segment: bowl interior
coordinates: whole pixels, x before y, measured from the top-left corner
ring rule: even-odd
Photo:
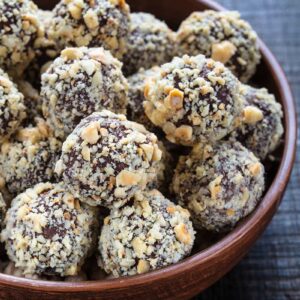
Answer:
[[[185,0],[183,5],[173,5],[178,1],[170,0],[153,0],[149,1],[135,0],[128,0],[132,11],[141,11],[153,13],[157,17],[165,21],[172,29],[176,30],[182,20],[188,16],[192,12],[198,10],[202,10],[210,8],[215,9],[223,9],[218,5],[206,0],[199,1],[191,0]],[[285,128],[288,128],[288,122],[294,122],[293,113],[288,116],[288,111],[287,104],[283,102],[284,94],[279,83],[280,78],[274,75],[275,69],[281,72],[278,66],[271,68],[271,63],[266,57],[266,53],[272,56],[261,42],[261,46],[264,55],[263,59],[257,70],[256,74],[253,78],[251,84],[260,87],[266,87],[272,93],[274,93],[277,99],[284,104],[285,114]],[[272,162],[266,162],[267,180],[267,194],[269,194],[268,190],[274,180],[275,176],[279,181],[278,174],[279,166],[282,172],[285,167],[289,174],[288,165],[292,165],[294,144],[287,150],[283,143],[275,153],[276,160]],[[235,237],[237,238],[241,236],[245,223],[254,225],[253,215],[250,215],[244,220],[230,233],[225,236],[216,236],[212,237],[212,241],[220,241],[212,247],[219,251],[223,243],[227,243]],[[206,254],[211,256],[213,251],[208,248],[204,250],[199,246],[196,247],[192,257],[186,259],[179,263],[182,268],[187,260],[191,263],[196,259],[200,259],[199,254],[200,250],[203,259]],[[57,1],[39,0],[34,0],[40,8],[49,9],[53,7]],[[155,271],[150,273],[160,273],[160,276],[166,276],[168,270],[174,270],[175,266],[171,266],[159,271]],[[292,137],[295,133],[296,128],[285,134],[285,141],[290,142]],[[267,201],[272,201],[271,196],[266,195],[262,202],[257,209],[264,207]],[[122,282],[130,281],[124,277],[122,280],[116,279],[104,281],[111,282],[115,282],[115,287]],[[283,157],[286,158],[290,156],[288,163],[284,165],[279,163]],[[155,278],[151,274],[139,276],[139,278]],[[31,285],[30,280],[24,280],[23,282]],[[59,285],[68,285],[68,283],[56,283]],[[285,184],[280,191],[282,194]],[[77,285],[82,286],[83,282]],[[48,286],[53,285],[49,282]],[[276,60],[274,63],[277,64]],[[275,188],[272,184],[274,190]]]

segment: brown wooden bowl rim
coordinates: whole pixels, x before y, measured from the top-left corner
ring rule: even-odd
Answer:
[[[190,272],[194,269],[211,260],[218,256],[222,257],[222,253],[238,244],[256,227],[262,222],[265,215],[274,205],[279,205],[279,201],[287,185],[295,158],[296,148],[297,133],[296,110],[294,101],[288,81],[281,67],[272,53],[263,42],[259,38],[259,44],[264,62],[270,70],[280,93],[284,109],[285,127],[284,152],[276,176],[260,204],[252,214],[241,224],[219,241],[208,248],[192,256],[185,259],[178,263],[149,273],[140,275],[95,281],[73,282],[57,282],[51,281],[33,280],[0,273],[0,285],[24,288],[28,288],[33,290],[55,292],[95,292],[99,291],[141,286],[154,281],[160,280],[186,272]],[[210,0],[195,0],[214,10],[226,10],[222,6]]]

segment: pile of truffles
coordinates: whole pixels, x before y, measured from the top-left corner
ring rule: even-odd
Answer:
[[[166,23],[147,13],[132,13],[124,0],[61,0],[52,11],[42,11],[31,0],[1,0],[0,5],[0,213],[1,241],[4,245],[6,261],[1,264],[1,271],[7,274],[34,279],[61,281],[91,280],[140,274],[174,264],[198,250],[200,242],[208,235],[220,237],[230,231],[258,205],[265,190],[265,178],[267,167],[276,157],[275,151],[281,143],[283,131],[281,106],[266,89],[247,85],[262,57],[257,45],[257,35],[246,21],[242,20],[237,12],[196,11],[183,21],[176,33]]]

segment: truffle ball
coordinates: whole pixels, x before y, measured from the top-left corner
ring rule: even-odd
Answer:
[[[110,50],[115,57],[121,58],[125,50],[125,46],[129,31],[129,24],[130,14],[128,6],[124,0],[93,0],[89,1],[75,0],[71,0],[67,1],[61,0],[56,6],[53,11],[54,16],[50,24],[48,32],[50,39],[54,39],[61,50],[67,47],[79,47],[83,46],[92,47],[97,47],[101,46],[108,50]]]
[[[13,137],[2,144],[0,156],[0,161],[2,168],[2,175],[6,186],[9,192],[15,195],[40,182],[51,181],[55,180],[54,172],[55,164],[60,156],[62,143],[58,140],[50,135],[48,128],[43,120],[38,120],[38,121],[35,127],[20,128]]]
[[[156,132],[158,128],[152,123],[146,115],[144,111],[143,102],[145,101],[144,92],[144,88],[147,80],[160,71],[159,67],[154,67],[147,70],[141,69],[135,74],[127,78],[129,86],[128,99],[127,113],[127,117],[131,120],[144,125],[146,129],[152,132]]]
[[[24,98],[22,94],[18,90],[15,84],[11,81],[6,73],[0,69],[0,144],[7,138],[16,131],[19,126],[26,116],[25,108],[24,103]]]
[[[240,220],[252,212],[260,200],[264,189],[264,167],[252,152],[243,147],[239,142],[222,142],[213,147],[209,146],[197,145],[191,156],[182,156],[180,159],[176,169],[171,188],[175,193],[179,204],[189,209],[191,213],[194,224],[198,229],[204,229],[217,232],[230,230]]]
[[[61,158],[56,165],[56,170],[66,184],[67,188],[77,197],[91,205],[101,205],[107,207],[119,206],[124,205],[135,192],[145,188],[147,183],[154,179],[156,171],[156,164],[161,158],[161,152],[158,147],[157,143],[157,139],[155,135],[146,131],[143,126],[133,122],[127,121],[125,115],[118,115],[108,111],[101,111],[103,112],[93,114],[83,120],[68,137],[63,145]]]
[[[188,211],[166,199],[163,195],[156,190],[136,194],[132,204],[119,209],[112,210],[110,215],[105,219],[99,241],[100,261],[101,265],[107,273],[112,273],[114,277],[129,275],[141,274],[153,270],[176,263],[186,256],[190,254],[194,241],[194,232]]]
[[[247,22],[241,19],[238,12],[227,12],[206,11],[202,12],[193,12],[186,20],[182,22],[177,34],[177,41],[179,45],[179,54],[196,55],[200,53],[215,60],[224,63],[242,82],[247,82],[256,71],[256,67],[259,62],[261,57],[257,43],[257,36],[255,32]]]
[[[263,160],[279,146],[284,131],[281,119],[283,116],[282,108],[280,103],[276,102],[274,95],[269,93],[265,88],[258,89],[245,85],[241,86],[241,94],[244,101],[244,117],[241,126],[231,134],[231,137],[239,141],[259,158]]]
[[[19,80],[18,82],[17,80],[17,86],[21,94],[22,93],[24,97],[24,104],[26,108],[27,112],[27,123],[32,123],[36,117],[42,117],[42,100],[39,91],[32,86],[28,81],[23,80]]]
[[[32,1],[26,0],[2,0],[0,3],[0,66],[7,71],[11,71],[15,75],[20,75],[29,63],[34,57],[33,45],[39,34],[39,27],[40,29],[39,21],[36,15],[37,13],[37,7]]]
[[[43,100],[43,109],[44,115],[48,120],[56,135],[63,138],[69,134],[83,118],[94,112],[107,109],[117,113],[125,113],[127,104],[128,83],[121,71],[121,63],[116,59],[107,51],[102,48],[67,48],[61,52],[61,54],[50,66],[42,76],[42,84],[41,93]]]
[[[141,68],[147,69],[153,66],[165,63],[171,60],[176,52],[175,39],[175,34],[166,24],[166,23],[157,19],[152,15],[148,13],[142,13],[132,13],[131,18],[130,31],[126,51],[123,58],[123,70],[126,75],[130,75],[136,72]]]
[[[6,204],[2,196],[1,191],[0,194],[0,228],[2,228],[2,225],[5,217],[6,211]]]
[[[148,117],[156,126],[160,126],[166,134],[167,139],[174,143],[179,143],[185,145],[192,145],[201,141],[208,141],[213,142],[219,140],[232,131],[238,122],[242,109],[242,102],[238,93],[239,89],[239,82],[223,64],[206,58],[202,55],[191,57],[186,55],[181,58],[175,57],[171,63],[164,64],[157,73],[148,80],[145,89],[145,96],[147,100],[144,104],[145,112]]]
[[[97,211],[93,208],[80,202],[72,195],[65,191],[61,184],[41,183],[19,195],[14,199],[5,219],[5,226],[1,234],[1,238],[5,243],[6,250],[10,260],[14,262],[17,267],[23,270],[23,274],[50,275],[69,276],[78,274],[85,259],[90,253],[95,244],[98,232],[97,215]]]

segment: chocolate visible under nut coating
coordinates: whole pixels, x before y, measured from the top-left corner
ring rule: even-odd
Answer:
[[[157,19],[152,15],[148,13],[132,13],[131,15],[130,31],[126,51],[122,60],[123,62],[123,68],[124,72],[127,76],[136,73],[141,68],[149,69],[153,66],[169,62],[177,51],[175,41],[175,34],[166,24],[166,23]]]
[[[250,150],[258,157],[263,160],[279,146],[284,131],[282,123],[283,112],[280,103],[276,102],[274,95],[269,93],[265,88],[256,89],[247,85],[242,85],[241,89],[241,93],[244,103],[244,116],[242,124],[229,137],[239,141]]]
[[[177,143],[189,146],[202,141],[214,142],[221,139],[235,128],[239,122],[241,116],[242,106],[242,102],[238,93],[240,83],[236,78],[222,63],[216,62],[211,59],[207,59],[202,55],[191,57],[186,55],[181,58],[176,57],[169,63],[162,65],[159,72],[152,76],[145,86],[145,96],[147,101],[144,104],[145,112],[149,119],[156,125],[161,127],[166,134],[167,139],[174,143]]]
[[[2,229],[3,222],[5,217],[6,211],[6,204],[2,196],[1,191],[0,194],[0,229]]]
[[[124,0],[61,0],[53,10],[54,16],[50,24],[48,32],[50,39],[54,39],[61,50],[67,47],[79,47],[83,46],[92,47],[97,47],[101,46],[111,51],[114,56],[121,59],[125,50],[125,45],[129,31],[129,22],[130,14],[129,7]]]
[[[56,135],[64,139],[76,126],[81,120],[94,112],[104,109],[108,109],[117,113],[125,113],[127,104],[128,83],[121,71],[121,63],[116,59],[107,51],[102,48],[82,48],[67,48],[61,52],[60,57],[56,58],[45,73],[42,76],[42,84],[41,93],[43,100],[43,110],[45,118],[47,118]]]
[[[14,195],[18,194],[38,183],[48,181],[56,181],[54,173],[55,164],[59,158],[61,153],[61,147],[62,143],[51,135],[48,127],[43,119],[36,119],[36,125],[18,129],[15,135],[1,145],[0,160],[1,171],[5,185],[9,192]]]
[[[247,22],[241,19],[238,12],[218,12],[209,10],[202,12],[193,12],[188,18],[182,22],[177,34],[177,41],[179,45],[179,55],[185,54],[194,55],[202,54],[213,59],[224,63],[241,81],[246,82],[250,79],[255,72],[261,57],[257,43],[257,36],[255,32]]]
[[[186,256],[190,254],[194,241],[194,232],[188,211],[166,199],[163,195],[156,190],[137,193],[134,198],[133,203],[122,208],[112,210],[109,216],[105,219],[99,242],[100,260],[100,264],[107,273],[111,273],[115,277],[130,275],[140,274],[176,263]]]
[[[127,115],[128,119],[144,125],[146,129],[152,132],[156,132],[158,128],[152,123],[146,115],[144,111],[143,103],[145,100],[144,93],[144,89],[147,79],[151,78],[151,76],[159,72],[159,68],[157,66],[147,70],[141,69],[135,74],[127,78],[129,86],[128,98]]]
[[[36,38],[40,35],[39,30],[40,28],[39,21],[36,15],[37,13],[37,7],[32,1],[26,0],[2,0],[0,3],[0,67],[14,75],[20,75],[22,72],[34,57],[33,45]]]
[[[24,104],[24,98],[22,94],[18,90],[16,86],[10,79],[6,73],[0,68],[0,143],[1,143],[12,134],[16,131],[18,127],[25,118],[26,116],[26,110]]]
[[[56,171],[62,178],[70,192],[80,198],[80,200],[86,202],[91,205],[101,205],[107,207],[118,207],[125,204],[131,197],[136,192],[146,187],[147,183],[154,179],[156,171],[156,165],[161,158],[161,152],[158,147],[157,143],[157,139],[155,135],[146,131],[142,125],[128,121],[124,115],[118,115],[105,110],[99,113],[95,113],[84,119],[67,138],[63,145],[61,158],[56,165]]]
[[[6,251],[11,261],[13,261],[18,268],[22,269],[24,274],[49,275],[65,276],[78,274],[85,259],[88,256],[95,245],[98,233],[97,210],[89,206],[82,203],[72,195],[64,190],[62,184],[41,183],[19,195],[14,199],[5,219],[5,226],[1,234],[1,240],[5,242]]]
[[[190,156],[182,156],[177,166],[171,187],[175,194],[179,204],[188,209],[191,213],[193,222],[196,228],[217,232],[222,231],[228,231],[234,227],[236,223],[253,211],[259,202],[264,190],[264,167],[252,152],[243,147],[239,142],[221,142],[213,147],[206,145],[197,145]]]

